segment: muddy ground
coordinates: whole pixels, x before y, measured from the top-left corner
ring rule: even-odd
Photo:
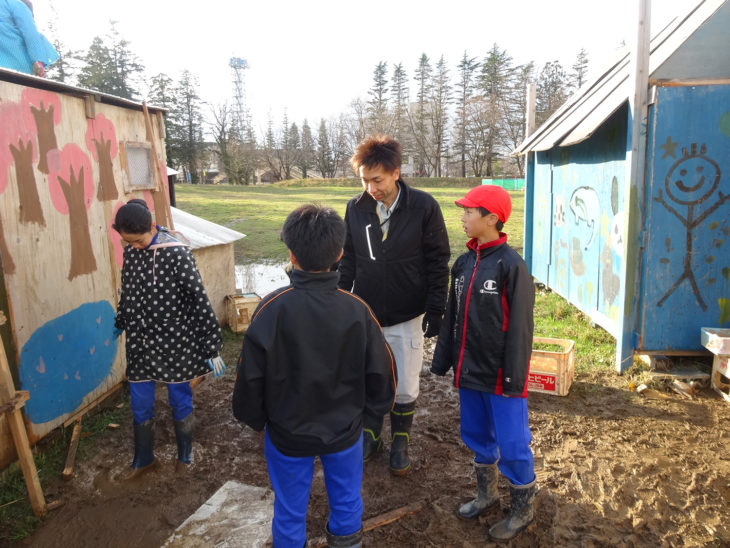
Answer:
[[[512,546],[730,546],[730,405],[707,388],[691,401],[667,390],[640,395],[628,389],[626,378],[606,373],[578,376],[567,397],[531,393],[529,405],[540,491],[536,499],[536,524],[513,542]],[[95,455],[77,464],[73,480],[46,488],[47,498],[64,502],[24,544],[40,547],[159,547],[174,529],[228,480],[268,487],[262,436],[241,425],[232,416],[229,403],[235,374],[231,366],[221,380],[208,379],[195,389],[197,428],[192,475],[178,479],[173,472],[176,448],[165,390],[158,391],[157,453],[161,466],[142,481],[130,485],[120,482],[132,457],[131,418],[102,439]],[[462,521],[455,516],[455,508],[470,496],[475,486],[470,453],[460,441],[458,423],[458,398],[449,378],[431,377],[425,364],[411,447],[413,470],[405,479],[390,476],[385,453],[365,465],[363,492],[365,520],[417,502],[423,509],[365,534],[365,545],[381,547],[472,547],[489,545],[485,529],[503,516],[508,500],[505,480],[501,479],[502,509],[495,508],[477,521]],[[307,531],[312,538],[322,535],[327,517],[327,502],[320,468],[315,469]]]

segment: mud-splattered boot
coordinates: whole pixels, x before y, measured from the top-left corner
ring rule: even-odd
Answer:
[[[535,480],[527,485],[514,485],[510,484],[509,488],[510,492],[510,511],[507,518],[497,523],[490,528],[488,532],[489,536],[492,540],[503,541],[509,540],[515,537],[530,525],[534,520],[534,500],[537,489]]]
[[[181,473],[186,472],[192,461],[192,443],[194,419],[192,410],[185,418],[179,421],[174,421],[174,425],[178,451],[178,459],[176,463],[176,472]]]
[[[356,532],[349,535],[338,536],[331,533],[327,525],[325,531],[328,548],[360,548],[362,545],[363,532],[362,528]]]
[[[383,444],[381,432],[382,430],[383,421],[382,416],[379,420],[373,419],[366,415],[364,418],[363,431],[363,462],[367,462],[373,458],[378,451],[382,450]]]
[[[137,478],[149,470],[155,467],[157,463],[155,459],[153,451],[154,441],[154,421],[151,419],[140,424],[134,424],[134,442],[135,448],[134,457],[131,465],[132,471],[124,477],[124,480],[132,480]]]
[[[477,493],[474,499],[460,506],[457,512],[460,517],[467,519],[472,519],[476,518],[487,510],[491,506],[499,502],[498,487],[497,483],[498,479],[498,469],[496,463],[490,464],[486,464],[474,463],[477,482]]]
[[[405,404],[395,404],[390,414],[392,438],[390,452],[390,469],[392,474],[400,476],[407,474],[410,469],[411,465],[408,453],[408,445],[410,441],[410,433],[414,415],[415,405],[415,401]]]

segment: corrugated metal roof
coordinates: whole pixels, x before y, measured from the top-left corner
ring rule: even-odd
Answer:
[[[626,47],[619,52],[614,60],[602,74],[582,87],[557,111],[532,134],[517,147],[512,154],[522,154],[532,151],[545,151],[557,146],[567,146],[581,142],[591,136],[605,120],[626,102],[633,91],[630,82],[630,49]],[[650,45],[649,73],[651,78],[670,56],[710,18],[722,7],[730,12],[730,4],[726,5],[727,0],[703,0],[682,17],[676,18],[652,39]]]
[[[193,249],[203,248],[230,243],[245,237],[245,234],[236,231],[206,220],[174,207],[170,207],[175,230],[181,232],[189,241]]]

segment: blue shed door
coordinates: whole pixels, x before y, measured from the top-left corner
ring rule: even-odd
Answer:
[[[653,126],[650,132],[647,191],[645,202],[645,247],[642,265],[642,285],[640,291],[639,350],[703,350],[700,341],[700,328],[704,326],[730,327],[730,85],[706,85],[659,88],[653,114]]]

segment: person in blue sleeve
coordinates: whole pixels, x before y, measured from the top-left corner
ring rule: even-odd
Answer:
[[[21,72],[38,76],[45,76],[45,69],[57,61],[59,57],[58,53],[48,40],[37,30],[33,16],[31,0],[0,0],[0,66]]]
[[[459,389],[461,438],[475,454],[474,463],[477,479],[477,496],[458,509],[459,517],[476,518],[499,501],[497,488],[498,470],[509,480],[510,514],[488,530],[489,536],[495,540],[508,540],[515,537],[534,521],[534,498],[537,490],[527,407],[527,381],[533,336],[534,283],[524,260],[507,243],[507,235],[501,231],[511,212],[511,197],[502,187],[481,184],[455,203],[463,208],[462,223],[468,239],[467,251],[456,260],[451,270],[451,284],[446,311],[431,366],[433,374],[444,375],[449,369],[454,369],[454,384]]]

